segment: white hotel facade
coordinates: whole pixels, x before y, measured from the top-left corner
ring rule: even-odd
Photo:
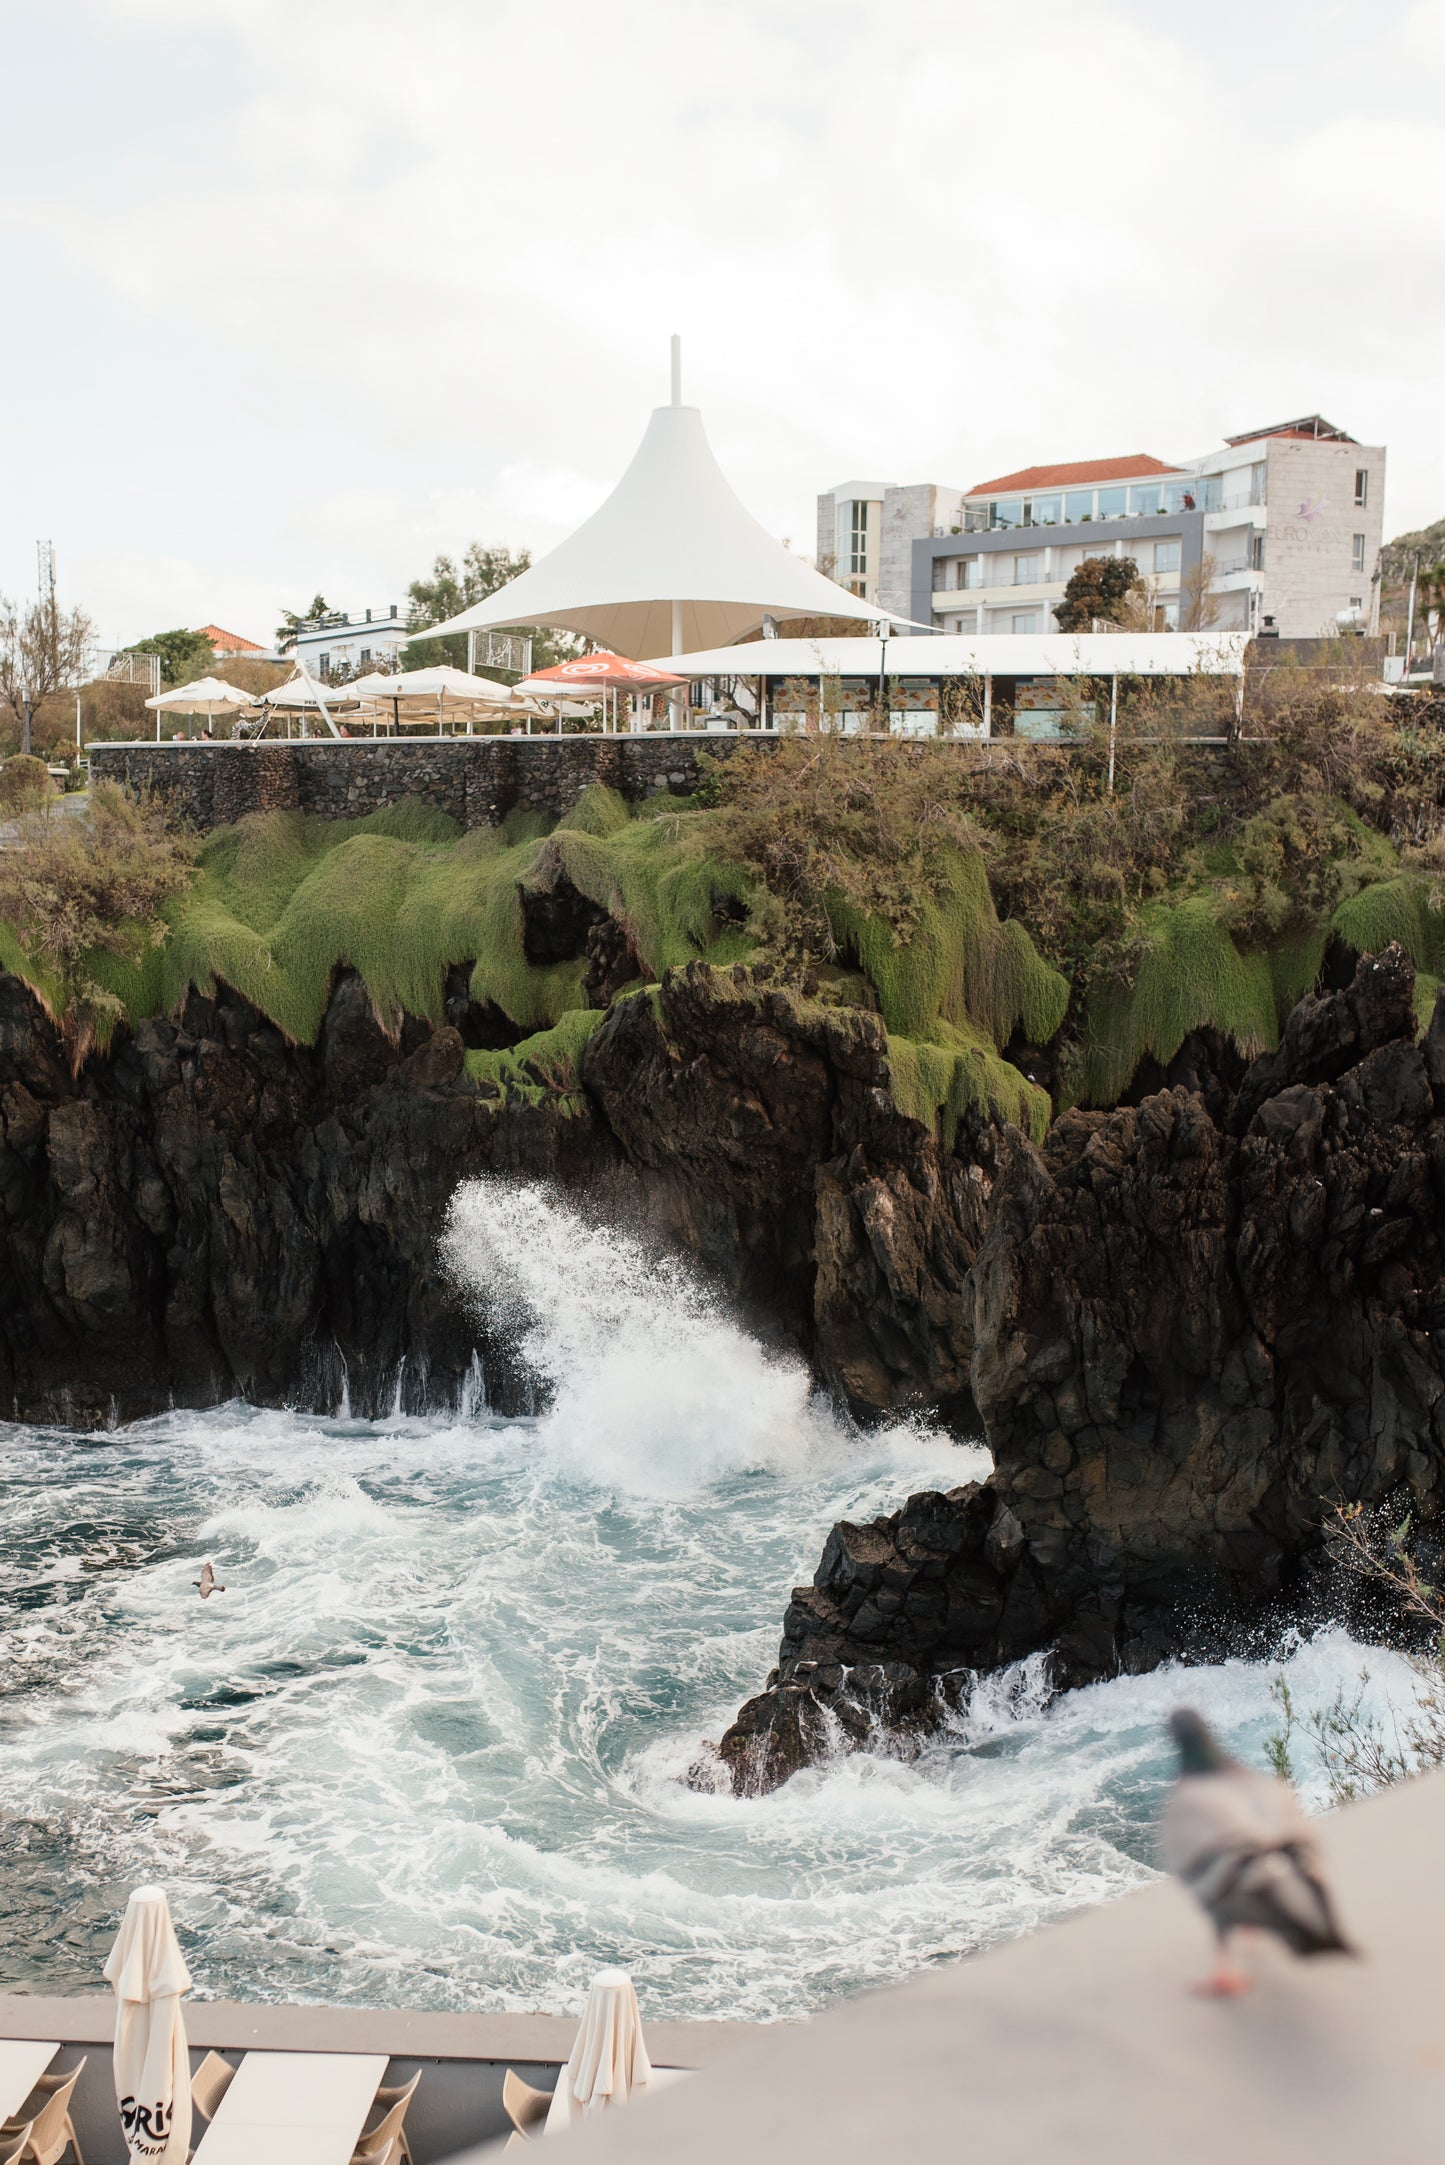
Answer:
[[[1085,556],[1131,557],[1151,591],[1158,629],[1209,628],[1308,638],[1377,627],[1386,456],[1315,415],[1230,438],[1219,451],[1174,465],[1146,453],[1024,469],[960,491],[935,484],[896,485],[852,480],[818,498],[818,564],[852,592],[940,634],[1047,634],[1057,629],[1052,609]]]

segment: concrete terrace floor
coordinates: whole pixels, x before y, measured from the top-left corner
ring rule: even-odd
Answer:
[[[1244,2001],[1202,2000],[1189,1987],[1208,1970],[1213,1944],[1201,1913],[1174,1883],[1161,1883],[965,1962],[852,2001],[801,2027],[764,2031],[679,2090],[568,2136],[572,2165],[813,2165],[892,2165],[893,2160],[980,2159],[995,2165],[1341,2165],[1436,2165],[1445,2153],[1445,1774],[1433,1774],[1328,1819],[1322,1831],[1345,1930],[1364,1957],[1297,1962],[1269,1942],[1253,1956],[1258,1988]]]

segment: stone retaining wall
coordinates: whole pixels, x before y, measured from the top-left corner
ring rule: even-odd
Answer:
[[[703,779],[697,753],[728,756],[735,746],[729,738],[661,736],[530,738],[497,737],[418,740],[320,739],[260,743],[96,744],[89,749],[92,778],[165,793],[185,819],[201,831],[233,822],[248,812],[291,808],[333,819],[360,816],[414,797],[454,817],[465,829],[498,824],[515,806],[560,816],[594,783],[603,783],[634,802],[665,792],[688,796]]]

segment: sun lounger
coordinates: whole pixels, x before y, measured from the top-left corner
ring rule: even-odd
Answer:
[[[198,2165],[328,2165],[349,2165],[388,2065],[386,2055],[267,2052],[248,2052],[217,2105],[215,2116],[195,2150]]]
[[[36,2089],[59,2048],[58,2042],[0,2039],[0,2125],[17,2119],[21,2108]],[[6,2147],[0,2147],[0,2158],[9,2153]],[[51,2087],[58,2087],[58,2081],[52,2080]]]

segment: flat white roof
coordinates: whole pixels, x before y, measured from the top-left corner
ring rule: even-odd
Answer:
[[[667,657],[651,657],[680,676],[877,676],[885,666],[889,677],[1001,676],[1242,676],[1249,633],[1039,634],[878,638],[766,639]]]

